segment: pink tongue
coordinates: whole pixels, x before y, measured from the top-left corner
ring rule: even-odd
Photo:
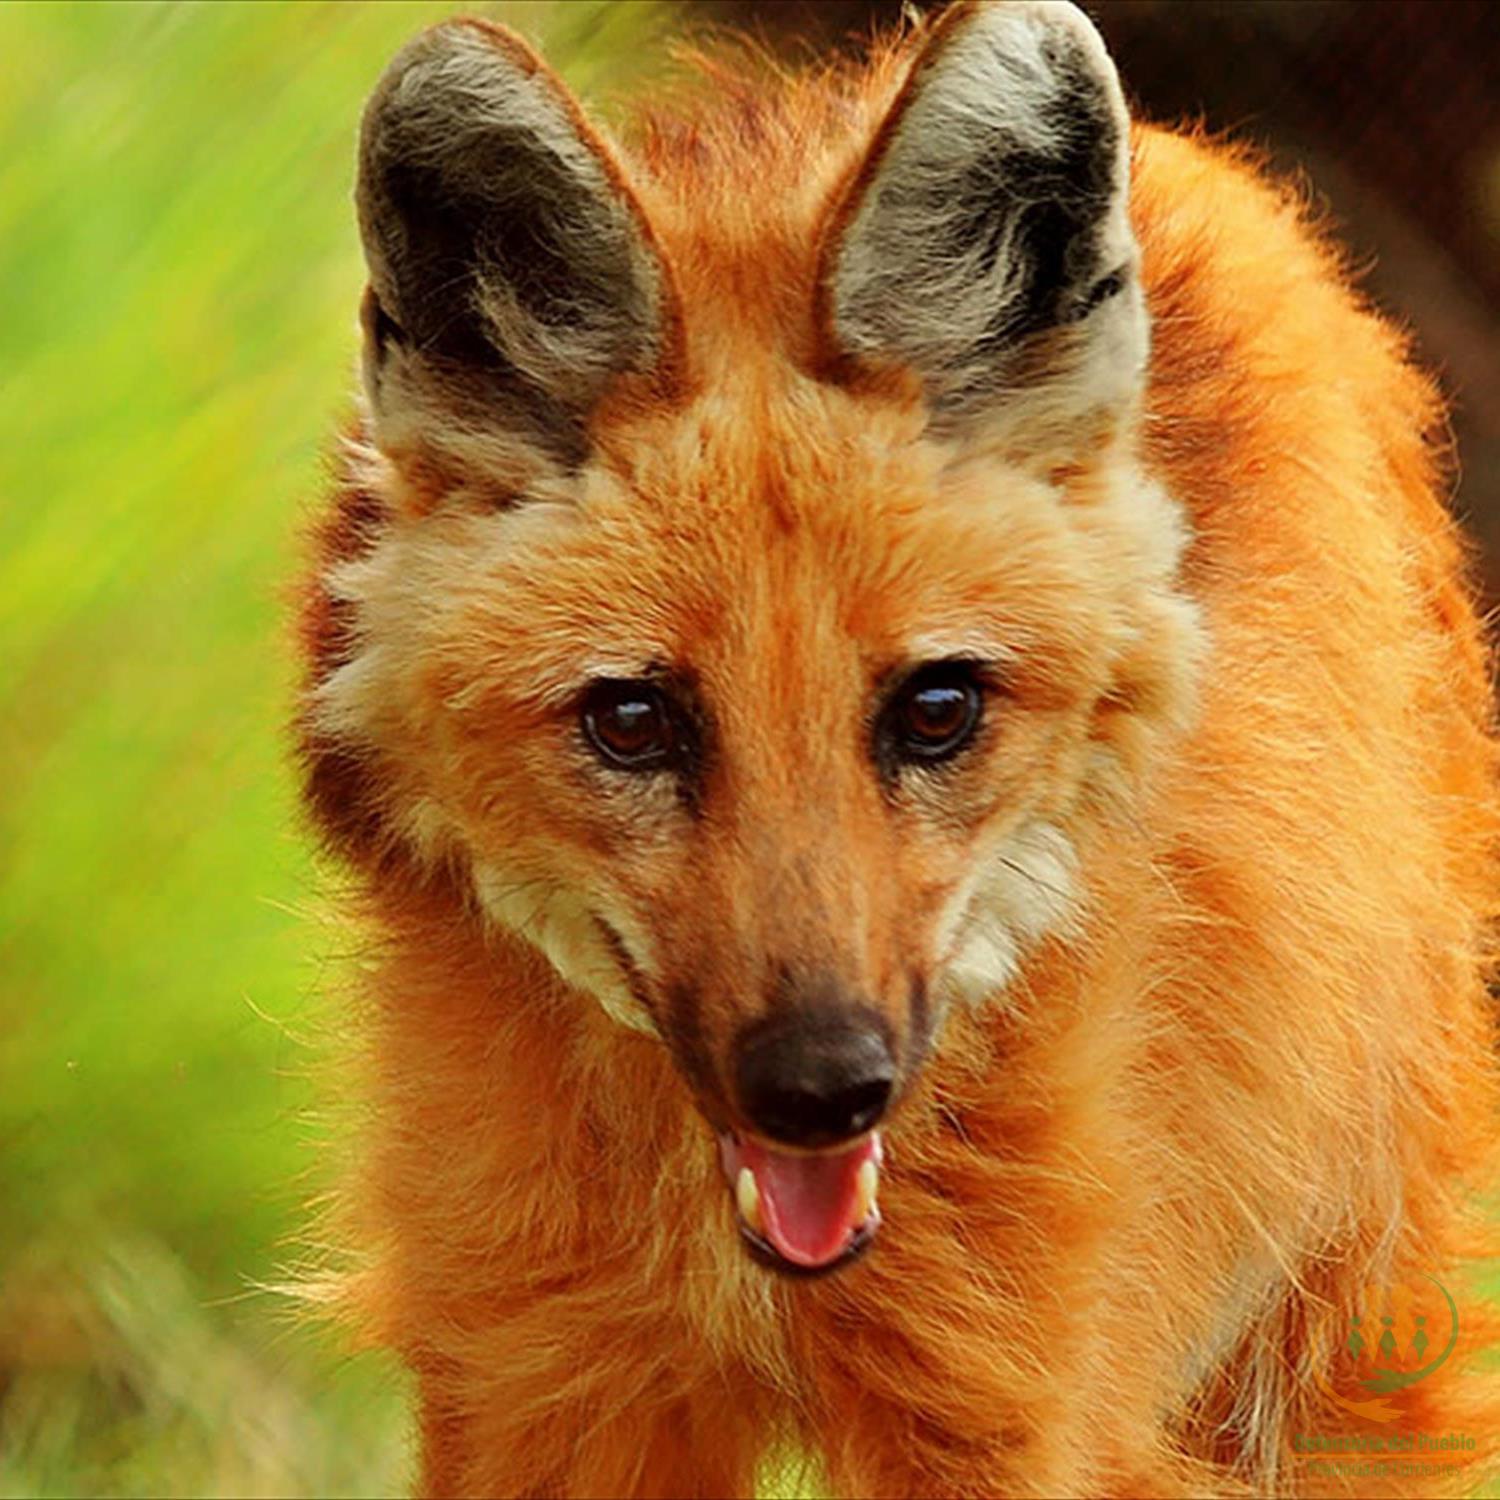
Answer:
[[[766,1237],[785,1258],[803,1266],[818,1266],[836,1258],[845,1249],[853,1229],[859,1169],[877,1150],[876,1137],[872,1135],[847,1152],[799,1154],[781,1152],[750,1140],[740,1144],[740,1161],[754,1173]]]

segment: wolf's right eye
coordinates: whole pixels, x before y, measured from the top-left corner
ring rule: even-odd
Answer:
[[[672,765],[679,747],[675,718],[668,700],[658,686],[650,681],[627,679],[601,679],[589,687],[582,706],[581,721],[586,740],[607,764],[620,770],[653,771]]]

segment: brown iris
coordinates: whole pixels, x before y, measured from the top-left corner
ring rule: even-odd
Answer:
[[[926,664],[909,675],[888,702],[884,726],[889,750],[900,760],[930,763],[945,760],[963,748],[972,738],[981,714],[983,698],[972,664],[956,660]]]
[[[605,762],[621,770],[646,771],[664,768],[673,761],[677,745],[673,711],[661,689],[650,681],[635,679],[599,679],[588,689],[582,705],[581,722],[586,739]]]

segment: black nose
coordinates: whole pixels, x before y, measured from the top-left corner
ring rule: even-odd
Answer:
[[[751,1030],[740,1042],[734,1068],[741,1106],[755,1130],[774,1140],[808,1148],[827,1146],[863,1133],[877,1123],[888,1106],[895,1066],[882,1033],[872,1025],[840,1015],[831,1017],[805,1012],[778,1017]]]

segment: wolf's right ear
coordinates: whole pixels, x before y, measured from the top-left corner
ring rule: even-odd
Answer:
[[[363,312],[366,383],[382,447],[438,453],[496,439],[543,447],[552,459],[569,465],[583,457],[587,416],[610,382],[629,371],[668,380],[675,357],[676,315],[670,276],[621,171],[562,83],[514,33],[483,20],[463,19],[436,25],[409,44],[389,66],[365,109],[360,145],[357,205],[370,282]]]

